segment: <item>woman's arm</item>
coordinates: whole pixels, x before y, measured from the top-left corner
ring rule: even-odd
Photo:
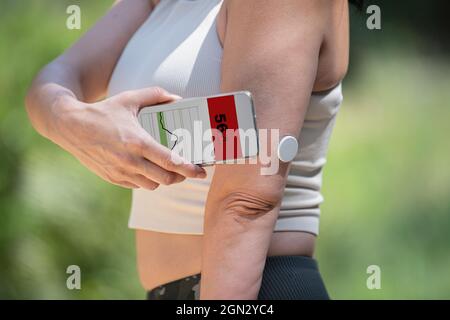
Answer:
[[[326,23],[330,11],[328,0],[292,0],[276,1],[250,0],[242,1],[230,0],[227,9],[227,21],[222,68],[222,88],[224,92],[247,89],[253,94],[258,128],[278,129],[281,137],[285,135],[298,136],[302,125],[316,76],[319,56],[324,36]],[[284,189],[289,164],[279,162],[279,171],[273,175],[261,175],[262,165],[217,165],[207,201],[205,216],[202,264],[201,299],[257,299],[266,256]]]
[[[138,187],[154,189],[160,184],[169,184],[183,180],[185,176],[194,177],[205,173],[197,167],[184,163],[175,164],[169,151],[159,145],[138,125],[136,114],[139,107],[171,100],[177,98],[159,88],[153,88],[123,93],[117,96],[95,103],[93,103],[104,96],[113,70],[127,42],[152,11],[154,1],[144,0],[125,0],[116,2],[113,8],[90,30],[76,43],[63,54],[47,65],[36,77],[26,97],[26,106],[31,122],[37,131],[71,153],[81,162],[101,177],[112,183],[131,188]]]
[[[94,102],[105,95],[109,80],[116,64],[126,44],[137,29],[145,20],[151,12],[153,7],[152,2],[147,0],[117,1],[103,18],[71,47],[41,70],[35,80],[26,100],[33,105],[36,98],[40,98],[39,91],[45,84],[54,83],[66,89],[61,91],[62,95],[69,94],[84,102]],[[46,122],[47,118],[38,113],[32,118],[38,126],[42,122]],[[39,106],[30,106],[29,111],[34,112]],[[43,98],[49,98],[49,95],[43,94]],[[44,104],[44,110],[49,105]]]

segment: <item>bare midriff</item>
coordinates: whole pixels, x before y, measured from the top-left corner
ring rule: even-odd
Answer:
[[[201,273],[201,259],[202,239],[202,235],[194,235],[163,233],[151,231],[136,230],[137,257],[139,276],[144,289],[149,290],[168,282],[199,273]],[[268,253],[269,256],[280,255],[295,255],[312,256],[314,251],[315,241],[316,236],[305,232],[274,232]]]

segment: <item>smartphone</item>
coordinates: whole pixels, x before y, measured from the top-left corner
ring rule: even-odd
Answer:
[[[156,141],[179,154],[191,163],[205,166],[220,163],[237,163],[248,158],[258,156],[259,147],[255,113],[251,93],[247,91],[240,91],[231,93],[202,97],[186,98],[169,103],[143,107],[138,114],[138,120],[140,124]]]

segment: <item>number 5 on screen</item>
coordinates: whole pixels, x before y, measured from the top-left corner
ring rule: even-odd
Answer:
[[[258,152],[258,138],[255,113],[250,92],[246,91],[239,91],[230,93],[205,97],[188,98],[169,103],[146,107],[142,108],[138,115],[139,124],[157,141],[168,148],[174,150],[182,150],[181,155],[193,164],[206,165],[217,163],[233,163],[239,160],[256,156]]]

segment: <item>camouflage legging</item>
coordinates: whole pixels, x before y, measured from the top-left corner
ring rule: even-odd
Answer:
[[[319,272],[317,262],[313,258],[301,256],[272,256],[267,258],[260,291],[258,297],[259,300],[275,300],[279,299],[294,300],[298,300],[311,299],[315,300],[330,299],[321,276]],[[150,300],[199,300],[201,274],[196,274],[160,286],[148,292],[146,297]]]
[[[147,299],[150,300],[199,300],[200,278],[200,274],[191,276],[186,277],[160,286],[152,290],[147,293]]]

